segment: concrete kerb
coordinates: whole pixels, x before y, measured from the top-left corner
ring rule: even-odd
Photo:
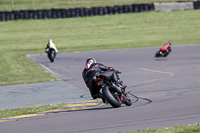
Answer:
[[[60,108],[39,113],[23,115],[12,117],[1,119],[0,118],[0,122],[3,122],[17,120],[27,118],[52,114],[63,112],[79,110],[85,109],[96,106],[102,103],[102,101],[100,100],[89,100],[80,96],[84,95],[82,94],[88,94],[89,97],[89,93],[72,85],[64,81],[61,80],[59,81],[46,82],[40,83],[24,84],[18,85],[0,86],[1,93],[0,94],[0,109],[8,109],[24,107],[43,105],[55,104],[62,103],[69,103],[65,106]]]
[[[15,121],[22,119],[34,117],[47,115],[52,114],[60,113],[62,112],[75,111],[79,110],[88,109],[88,108],[96,106],[102,103],[102,100],[91,100],[87,101],[84,101],[78,102],[67,104],[67,105],[60,108],[46,111],[40,113],[30,114],[22,115],[11,117],[0,119],[0,122],[5,122],[12,121],[17,120]]]
[[[80,101],[87,100],[89,99],[84,99],[80,96],[87,93],[89,93],[88,92],[78,88],[64,81],[61,80],[59,81],[46,82],[38,83],[26,84],[14,85],[4,86],[0,86],[1,93],[0,94],[0,110],[4,109],[8,109],[24,107],[31,106],[45,105],[63,103],[79,102]]]

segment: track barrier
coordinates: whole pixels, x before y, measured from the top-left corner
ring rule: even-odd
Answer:
[[[155,6],[152,2],[151,4],[134,4],[130,5],[112,6],[101,7],[83,8],[79,8],[63,9],[59,9],[39,10],[30,10],[10,11],[4,11],[0,12],[0,21],[20,20],[40,19],[51,19],[64,18],[83,17],[96,16],[105,15],[109,15],[127,13],[131,13],[149,11],[153,11],[155,10]],[[193,2],[193,9],[200,9],[200,1],[195,1],[197,2]]]
[[[152,4],[134,4],[132,5],[113,6],[100,7],[84,8],[79,8],[63,9],[59,9],[41,10],[28,10],[12,11],[8,11],[0,12],[0,21],[19,20],[39,19],[51,19],[64,18],[83,17],[93,16],[106,15],[118,14],[125,13],[139,12],[148,11],[154,10],[154,5]]]

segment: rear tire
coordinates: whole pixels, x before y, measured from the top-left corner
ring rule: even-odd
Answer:
[[[165,53],[164,57],[167,57],[169,53]]]
[[[103,95],[108,102],[110,104],[111,104],[112,107],[116,108],[121,107],[121,102],[120,98],[116,96],[115,98],[111,93],[109,89],[109,86],[106,86],[102,88],[102,91]]]

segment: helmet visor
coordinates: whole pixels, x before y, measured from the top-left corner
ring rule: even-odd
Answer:
[[[93,60],[89,60],[86,64],[86,69],[89,69],[92,64],[93,64]]]

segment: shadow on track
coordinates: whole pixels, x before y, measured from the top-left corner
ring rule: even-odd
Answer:
[[[108,104],[101,103],[98,105],[93,106],[83,109],[75,110],[61,111],[62,112],[71,112],[82,111],[101,110],[117,109],[119,108],[114,108],[110,105]],[[139,103],[139,105],[135,105],[133,106],[132,104],[133,108],[134,108],[146,105],[152,103],[152,100],[151,100],[147,98],[145,98],[139,97],[131,93],[133,92],[129,91],[128,93],[132,101],[132,103],[136,103],[140,101],[143,103]],[[86,94],[84,94],[79,97],[84,98],[85,95],[87,98],[88,93]],[[121,106],[120,108],[126,107],[128,107],[124,105],[126,104],[122,104],[125,106]],[[143,102],[144,100],[146,102]]]
[[[168,59],[166,58],[155,58],[155,61],[168,61]]]

